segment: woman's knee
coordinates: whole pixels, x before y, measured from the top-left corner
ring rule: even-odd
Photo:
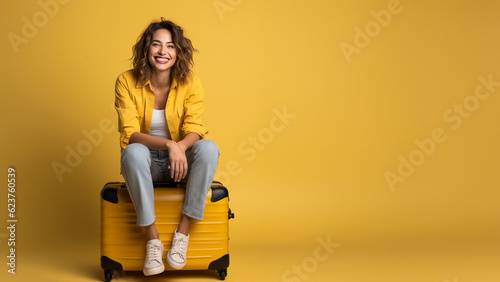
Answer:
[[[193,146],[193,152],[197,158],[200,158],[209,161],[213,160],[217,161],[219,157],[220,153],[218,147],[214,141],[208,139],[204,139],[196,142]]]
[[[134,144],[129,144],[124,150],[122,153],[121,157],[121,161],[122,165],[131,164],[138,164],[144,162],[149,163],[150,161],[150,152],[148,148],[144,145],[139,143],[132,143]]]

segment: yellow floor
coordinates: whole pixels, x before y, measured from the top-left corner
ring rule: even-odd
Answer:
[[[269,247],[248,246],[231,244],[231,263],[226,281],[268,281],[297,282],[301,281],[394,282],[500,282],[500,244],[478,240],[459,244],[415,245],[386,246],[369,244],[341,243],[334,248],[330,247],[330,254],[316,240],[310,245],[293,247],[281,246]],[[7,274],[5,268],[0,277],[2,281],[103,281],[103,274],[99,264],[99,248],[81,246],[74,249],[59,250],[51,254],[37,254],[19,259],[16,275]],[[151,277],[144,277],[141,272],[128,272],[116,277],[112,281],[181,281],[185,282],[196,281],[218,281],[215,271],[179,271],[165,273]],[[57,261],[56,255],[61,256]]]

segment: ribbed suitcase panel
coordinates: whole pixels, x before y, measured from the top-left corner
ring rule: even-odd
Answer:
[[[101,256],[105,256],[121,264],[124,270],[137,271],[142,270],[145,254],[145,235],[142,227],[136,226],[136,213],[126,188],[118,188],[118,203],[112,203],[101,199]],[[224,198],[216,202],[211,202],[211,188],[208,192],[203,221],[193,220],[190,232],[190,239],[187,254],[187,263],[183,270],[207,269],[210,263],[229,253],[228,248],[228,197]],[[184,188],[155,188],[155,211],[157,219],[156,225],[165,249],[163,259],[171,245],[173,233],[177,227],[180,219],[184,198]],[[166,269],[173,270],[168,264],[164,261]]]

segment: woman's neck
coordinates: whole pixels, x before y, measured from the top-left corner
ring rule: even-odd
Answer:
[[[166,71],[160,72],[153,72],[150,79],[152,86],[158,88],[162,88],[169,87],[171,83],[170,70]]]

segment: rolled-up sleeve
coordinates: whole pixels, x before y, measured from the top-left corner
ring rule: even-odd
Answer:
[[[189,93],[187,93],[187,97],[184,102],[184,112],[185,114],[181,129],[182,129],[182,138],[184,138],[188,133],[193,132],[198,134],[202,139],[206,138],[208,131],[202,124],[202,116],[204,109],[203,103],[204,91],[199,78],[195,74],[193,80]]]
[[[134,132],[140,132],[140,127],[139,118],[134,101],[132,100],[129,89],[129,85],[125,77],[121,74],[116,80],[115,89],[115,108],[118,114],[118,130],[120,134],[120,144],[122,151],[129,144],[129,140],[131,136]]]

